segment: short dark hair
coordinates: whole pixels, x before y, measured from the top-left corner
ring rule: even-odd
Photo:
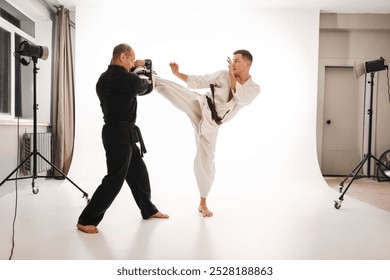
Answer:
[[[253,60],[253,56],[252,55],[249,51],[243,49],[239,49],[241,50],[238,50],[233,53],[234,55],[239,54],[241,54],[244,59],[249,60],[252,65]]]
[[[128,44],[123,43],[118,45],[114,48],[113,52],[113,56],[111,57],[116,58],[122,53],[131,53],[132,49]]]

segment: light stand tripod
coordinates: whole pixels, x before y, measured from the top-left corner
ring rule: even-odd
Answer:
[[[363,176],[359,176],[360,179],[364,177],[371,178],[371,159],[376,160],[377,164],[382,165],[387,169],[387,167],[382,163],[374,156],[373,156],[371,152],[372,136],[372,122],[373,108],[372,110],[373,102],[373,98],[374,76],[374,70],[370,74],[371,79],[369,80],[370,86],[370,107],[367,112],[369,116],[368,139],[368,149],[367,153],[362,160],[340,184],[339,187],[340,193],[342,193],[338,201],[333,201],[335,202],[334,207],[339,210],[344,199],[344,196],[355,179],[357,179],[357,176],[361,170],[365,163],[367,163],[367,175]],[[351,181],[348,184],[346,189],[342,192],[345,183],[352,175]]]
[[[71,180],[59,169],[37,151],[37,111],[38,109],[36,89],[36,75],[39,69],[36,65],[37,63],[37,57],[32,57],[33,65],[33,150],[28,157],[27,157],[0,183],[0,187],[7,181],[11,181],[23,179],[32,179],[32,192],[35,194],[39,193],[39,189],[35,188],[35,179],[40,178],[55,178],[55,176],[41,176],[37,174],[37,155],[41,158],[53,168],[58,172],[78,189],[83,193],[83,197],[89,202],[88,194],[79,187]],[[15,174],[19,168],[21,168],[25,162],[31,158],[32,156],[33,162],[33,168],[32,175],[30,176],[18,178],[11,178],[13,174]]]

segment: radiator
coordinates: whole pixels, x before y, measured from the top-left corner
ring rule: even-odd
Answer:
[[[37,133],[37,152],[50,162],[52,162],[52,137],[51,133]],[[21,154],[22,158],[22,161],[26,159],[33,151],[34,144],[33,133],[24,133],[22,140],[22,146],[21,144],[22,150]],[[52,170],[52,167],[37,154],[36,166],[37,164],[37,173],[47,172]],[[33,174],[33,155],[22,165],[22,170],[24,174]]]

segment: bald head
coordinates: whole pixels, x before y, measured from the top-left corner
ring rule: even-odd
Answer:
[[[128,44],[123,43],[116,46],[113,51],[112,57],[113,59],[117,59],[122,53],[129,55],[130,55],[133,50],[132,49]]]
[[[118,45],[114,48],[112,57],[111,64],[118,65],[124,67],[128,72],[133,66],[133,65],[135,58],[135,53],[133,49],[127,44],[122,43]]]

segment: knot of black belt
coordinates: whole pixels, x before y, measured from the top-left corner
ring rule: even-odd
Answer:
[[[135,133],[134,135],[135,137],[134,142],[136,143],[140,143],[141,153],[142,158],[144,154],[147,153],[147,152],[142,136],[140,129],[135,123],[123,121],[105,121],[105,124],[108,125],[112,126],[125,127],[133,129]]]
[[[219,125],[221,125],[223,119],[230,110],[227,111],[223,117],[219,117],[216,109],[215,100],[215,86],[214,84],[210,84],[210,87],[212,95],[212,100],[210,97],[206,96],[207,102],[211,112],[212,121],[213,120]]]

